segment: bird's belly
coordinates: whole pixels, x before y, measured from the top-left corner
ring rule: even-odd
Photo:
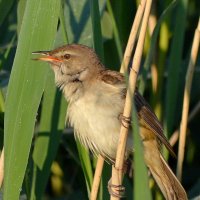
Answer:
[[[75,132],[75,136],[79,139],[81,143],[90,148],[94,153],[99,154],[99,153],[104,156],[112,160],[115,158],[118,143],[120,128],[120,123],[118,117],[120,112],[119,108],[116,104],[116,108],[110,107],[104,104],[94,104],[79,100],[75,103],[70,106],[68,110],[68,115],[70,123],[74,128]],[[115,106],[114,104],[109,106]]]

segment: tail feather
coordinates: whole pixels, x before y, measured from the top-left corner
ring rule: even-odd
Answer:
[[[181,184],[171,170],[159,151],[158,145],[156,140],[151,138],[147,140],[143,140],[144,152],[144,156],[145,162],[151,173],[156,182],[164,196],[166,200],[186,200],[188,199],[185,191]],[[146,134],[147,136],[147,131]]]
[[[164,159],[160,153],[160,159],[161,163],[160,167],[153,167],[149,166],[150,172],[151,170],[152,175],[157,183],[160,189],[167,200],[186,200],[188,199],[186,193],[184,189],[176,177],[173,173]]]

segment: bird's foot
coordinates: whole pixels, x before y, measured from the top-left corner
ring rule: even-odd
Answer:
[[[122,185],[115,185],[111,183],[111,178],[108,183],[108,190],[110,195],[116,197],[121,198],[125,198],[125,187]]]
[[[122,125],[126,128],[128,128],[131,122],[131,121],[130,117],[123,116],[123,114],[120,114],[119,117],[119,119]]]

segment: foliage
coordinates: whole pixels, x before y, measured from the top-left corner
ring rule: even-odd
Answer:
[[[5,177],[2,191],[5,199],[13,200],[21,198],[34,199],[88,199],[96,159],[92,157],[88,151],[74,141],[73,131],[70,127],[65,128],[65,115],[67,108],[67,102],[62,98],[62,94],[55,88],[53,74],[48,65],[43,63],[37,63],[32,60],[31,52],[38,50],[49,50],[65,43],[79,43],[94,47],[105,65],[110,69],[118,70],[128,38],[138,4],[130,0],[102,0],[98,1],[88,0],[77,1],[69,0],[40,0],[36,1],[32,0],[27,1],[23,0],[0,0],[0,135],[0,145],[2,150],[4,140],[5,152]],[[183,0],[170,2],[166,0],[157,2],[153,5],[155,13],[150,17],[155,17],[158,23],[152,36],[146,38],[146,44],[143,59],[143,65],[140,72],[138,86],[163,123],[168,139],[179,127],[182,110],[183,90],[185,83],[185,77],[193,36],[199,17],[200,3],[196,0],[189,1]],[[199,171],[200,165],[199,161],[200,137],[198,133],[200,112],[196,112],[194,116],[189,119],[185,159],[183,169],[183,184],[191,198],[195,196],[200,192],[193,188],[198,188],[200,175]],[[198,56],[191,95],[190,113],[199,103],[200,92],[199,87],[200,83],[199,72],[200,60]],[[107,185],[110,175],[110,166],[106,163],[103,173],[99,199],[108,199]],[[133,182],[130,177],[125,177],[126,193],[127,199],[133,199]],[[149,178],[149,184],[151,188],[153,199],[159,199],[158,190],[153,181]],[[168,161],[174,171],[176,165],[176,159],[169,157]],[[156,67],[157,75],[153,71],[152,62]],[[153,83],[156,79],[158,84],[155,88]],[[174,147],[177,154],[177,141]],[[136,170],[141,170],[138,165]]]

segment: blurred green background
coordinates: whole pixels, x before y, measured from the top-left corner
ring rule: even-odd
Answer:
[[[107,68],[119,71],[125,49],[139,1],[123,0],[101,0],[97,1],[89,0],[76,1],[72,0],[0,0],[0,145],[2,150],[4,141],[5,151],[5,177],[2,192],[5,200],[22,199],[46,199],[51,200],[74,199],[87,199],[91,188],[92,178],[96,161],[81,145],[75,142],[72,129],[65,126],[65,116],[67,108],[67,102],[63,99],[60,91],[55,88],[53,74],[48,65],[43,63],[37,63],[32,60],[31,52],[39,50],[49,50],[67,43],[78,43],[87,45],[94,48]],[[163,124],[165,132],[168,138],[179,128],[182,113],[183,91],[185,84],[185,78],[194,32],[198,22],[200,13],[200,0],[181,0],[173,1],[165,0],[163,1],[153,1],[152,9],[146,38],[142,63],[138,81],[138,87],[152,107]],[[192,198],[200,194],[200,122],[200,59],[198,55],[192,87],[185,155],[183,169],[182,183],[189,197]],[[99,196],[98,199],[109,199],[107,185],[111,172],[110,166],[106,163],[104,168]],[[124,181],[127,199],[133,199],[133,180],[127,176]],[[152,199],[163,199],[154,181],[150,177],[149,182],[152,193]],[[165,153],[171,167],[175,172],[177,160],[169,156]],[[177,154],[178,141],[174,145],[174,149]],[[141,188],[142,193],[146,190]]]

